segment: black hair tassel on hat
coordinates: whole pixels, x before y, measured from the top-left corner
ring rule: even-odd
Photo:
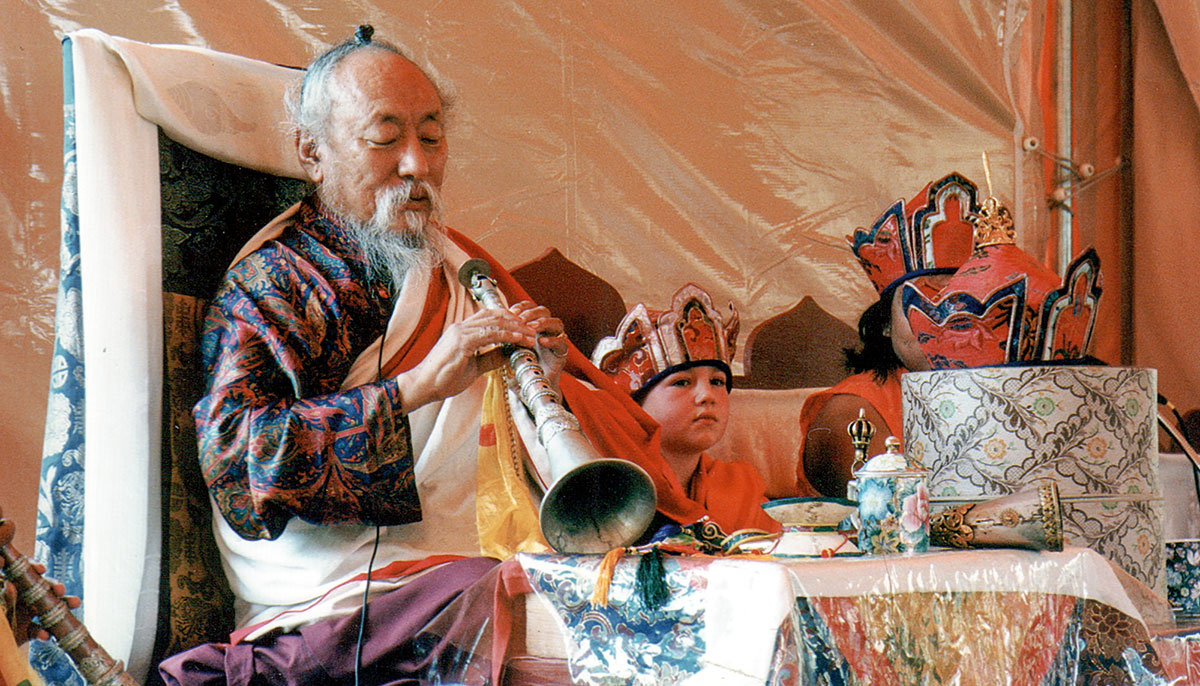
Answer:
[[[366,44],[371,42],[374,32],[373,26],[369,24],[363,24],[358,26],[355,32],[354,37],[355,42],[361,45]]]

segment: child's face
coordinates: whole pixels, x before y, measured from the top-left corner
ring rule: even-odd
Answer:
[[[656,384],[643,399],[642,408],[661,425],[661,442],[664,452],[682,454],[699,453],[714,445],[724,434],[729,416],[729,398],[725,372],[715,367],[704,365],[672,373]]]

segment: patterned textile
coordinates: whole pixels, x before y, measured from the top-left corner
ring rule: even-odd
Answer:
[[[67,594],[82,597],[82,568],[84,461],[84,383],[78,205],[76,190],[74,80],[71,40],[66,38],[63,42],[64,140],[64,176],[62,185],[60,264],[54,346],[39,489],[35,552],[34,557],[46,565],[46,574],[63,583]],[[66,654],[54,642],[34,640],[29,647],[30,661],[48,684],[81,685],[85,682]]]
[[[169,503],[164,534],[164,586],[158,654],[167,653],[227,634],[232,625],[232,600],[212,544],[209,508],[196,463],[196,446],[190,411],[200,389],[187,387],[197,379],[196,318],[206,301],[170,293],[174,292],[208,298],[244,237],[230,235],[230,227],[257,227],[308,192],[307,183],[271,176],[212,160],[160,135],[166,361],[163,428],[165,496]],[[64,40],[64,171],[59,285],[55,343],[40,486],[35,557],[47,565],[47,574],[63,582],[68,594],[82,596],[81,556],[83,524],[84,387],[78,206],[76,194],[72,47],[70,39]],[[48,684],[84,684],[82,677],[54,642],[33,641],[29,657]]]
[[[208,300],[212,298],[235,255],[250,236],[269,221],[311,192],[312,184],[299,180],[275,176],[216,160],[169,139],[160,129],[159,134],[160,197],[162,218],[163,290]]]
[[[199,334],[205,309],[232,257],[247,237],[235,231],[250,232],[309,192],[308,183],[276,177],[211,159],[159,134],[159,145],[163,244],[164,334],[163,435],[164,484],[163,575],[160,597],[160,624],[155,653],[158,658],[202,643],[226,638],[233,627],[233,600],[212,535],[211,508],[200,472],[192,408],[204,391],[200,369]]]
[[[202,352],[209,389],[195,409],[203,473],[219,509],[233,529],[247,539],[277,538],[293,515],[314,523],[403,524],[420,518],[407,416],[394,410],[400,405],[398,385],[390,378],[342,391],[338,390],[359,353],[382,334],[391,312],[390,285],[369,279],[362,253],[342,229],[310,199],[302,203],[294,220],[282,234],[233,266],[215,297],[202,332]]]
[[[692,576],[678,558],[665,558],[666,583],[672,592],[670,602],[652,611],[633,590],[636,560],[621,561],[614,572],[609,605],[593,606],[591,601],[598,558],[591,556],[548,556],[523,558],[534,591],[551,600],[563,621],[572,678],[578,683],[604,683],[659,684],[676,683],[699,672],[706,647],[698,628],[703,618],[701,594],[705,587],[703,576]]]
[[[797,586],[747,613],[772,626],[764,643],[772,652],[766,667],[753,659],[754,645],[746,644],[744,665],[731,665],[723,683],[808,684],[857,686],[928,684],[1055,686],[1094,684],[1164,684],[1165,671],[1142,623],[1112,607],[1092,599],[1054,593],[988,590],[928,592],[862,592],[846,595],[805,597]],[[599,565],[598,557],[519,555],[533,590],[550,604],[561,623],[571,677],[579,684],[675,684],[703,678],[721,641],[739,641],[744,629],[724,630],[711,624],[722,616],[721,600],[709,594],[714,558],[668,558],[666,568],[671,600],[659,610],[647,610],[635,588],[637,558],[625,558],[616,566],[607,606],[590,603]],[[790,605],[782,622],[776,623],[771,612],[776,605]],[[863,568],[864,573],[879,572],[880,566]],[[744,568],[747,581],[754,577],[751,567]]]
[[[190,411],[201,391],[197,334],[207,301],[171,293],[164,293],[164,441],[163,445],[165,489],[164,564],[164,587],[160,598],[161,624],[165,624],[166,634],[159,636],[160,655],[170,655],[197,644],[225,639],[233,627],[233,597],[221,567],[219,554],[212,536],[212,513],[199,469],[194,425]]]
[[[1155,591],[1165,595],[1164,506],[1158,465],[1155,369],[1077,365],[1040,365],[937,371],[903,376],[902,385],[907,456],[930,468],[929,487],[932,509],[998,497],[1053,481],[1059,490],[1064,538],[1098,551]]]

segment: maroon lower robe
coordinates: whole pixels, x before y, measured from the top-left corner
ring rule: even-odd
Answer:
[[[490,558],[464,558],[433,569],[399,588],[370,600],[361,653],[360,683],[373,685],[488,684],[491,678],[492,612],[499,576],[498,562]],[[166,659],[158,667],[166,684],[248,686],[253,685],[353,684],[360,615],[356,614],[320,621],[288,633],[237,644],[204,644]]]

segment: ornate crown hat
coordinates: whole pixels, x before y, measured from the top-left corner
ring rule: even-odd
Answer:
[[[952,273],[970,257],[973,248],[971,216],[979,211],[976,185],[958,173],[952,173],[929,184],[907,203],[902,199],[897,200],[868,228],[859,227],[848,238],[851,248],[868,277],[880,294],[916,276],[933,273]]]
[[[708,293],[695,284],[687,283],[672,296],[671,309],[663,311],[649,310],[642,302],[635,305],[620,322],[614,335],[601,339],[593,352],[592,361],[602,371],[612,377],[617,384],[636,396],[640,392],[644,392],[669,373],[700,364],[712,364],[725,370],[728,385],[733,382],[729,364],[736,352],[736,339],[740,324],[738,313],[731,303],[728,316],[723,316],[715,307]]]
[[[933,292],[929,286],[910,282],[904,284],[900,295],[906,316],[921,348],[933,369],[965,368],[1008,363],[1083,359],[1090,342],[1100,294],[1099,257],[1091,247],[1073,260],[1062,279],[1015,245],[1012,219],[1007,209],[994,198],[989,198],[971,218],[974,228],[974,251],[939,291]]]

